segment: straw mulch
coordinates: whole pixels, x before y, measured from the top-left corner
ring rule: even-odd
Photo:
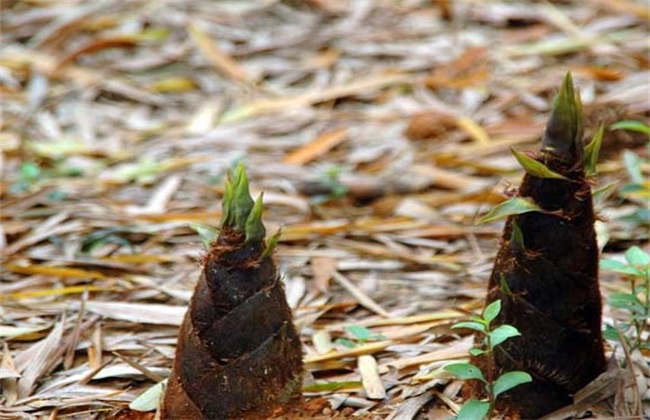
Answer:
[[[2,230],[0,412],[2,418],[103,418],[115,415],[169,374],[179,326],[198,275],[202,244],[192,224],[218,225],[224,174],[239,161],[246,163],[254,195],[263,190],[268,231],[283,230],[277,258],[304,345],[306,373],[304,393],[308,401],[323,402],[320,415],[400,419],[449,417],[461,405],[460,385],[440,368],[449,361],[466,360],[472,337],[449,326],[480,308],[503,222],[476,225],[476,220],[515,188],[523,172],[508,149],[535,150],[551,101],[567,69],[583,92],[589,137],[598,127],[624,120],[649,121],[648,28],[650,13],[644,0],[540,1],[354,1],[334,0],[276,1],[80,1],[8,0],[3,2],[0,74],[2,98]],[[647,246],[646,190],[630,189],[636,170],[648,176],[646,136],[626,130],[607,130],[595,189],[616,181],[598,200],[605,257],[618,257],[631,245]],[[648,354],[627,354],[614,342],[608,342],[608,352],[633,363],[572,411],[603,417],[648,413]],[[601,280],[603,295],[630,289],[624,278],[604,272]],[[605,322],[624,321],[626,313],[605,307]]]

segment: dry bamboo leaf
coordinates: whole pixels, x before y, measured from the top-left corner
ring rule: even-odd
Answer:
[[[380,377],[376,359],[371,355],[361,355],[358,359],[358,367],[362,380],[363,385],[367,398],[372,399],[382,399],[386,398],[386,392],[385,387]]]
[[[48,230],[40,230],[42,229],[35,230],[26,236],[14,242],[3,250],[4,255],[10,255],[39,242],[51,236],[60,235],[81,230],[84,228],[83,222],[74,220],[67,223],[60,224]]]
[[[151,411],[155,410],[159,407],[159,403],[163,395],[165,387],[167,383],[167,379],[162,380],[144,392],[129,404],[129,408],[133,410],[140,411]]]
[[[334,349],[333,343],[330,335],[328,331],[324,330],[319,330],[312,335],[312,342],[318,354],[325,354]]]
[[[15,50],[11,56],[11,61],[17,65],[26,64],[33,66],[41,72],[52,78],[61,78],[72,81],[79,84],[84,87],[100,86],[108,91],[130,98],[136,101],[157,105],[163,105],[161,98],[137,87],[124,80],[107,78],[99,73],[78,66],[68,65],[60,69],[57,68],[57,63],[53,57],[33,51],[25,50]]]
[[[618,69],[613,69],[605,67],[596,66],[592,65],[582,65],[580,66],[572,66],[571,70],[574,74],[600,81],[610,82],[617,81],[621,80],[625,78],[625,73]]]
[[[65,369],[69,369],[73,365],[75,356],[76,349],[79,342],[80,335],[82,328],[83,319],[85,314],[85,303],[88,297],[88,292],[84,291],[80,297],[80,308],[78,312],[76,321],[74,324],[73,330],[67,344],[67,348],[63,357],[63,365]]]
[[[186,126],[185,131],[188,135],[197,136],[202,135],[208,132],[215,127],[218,117],[222,110],[223,106],[220,102],[209,102],[204,104],[196,111],[191,119]]]
[[[454,89],[466,88],[483,82],[489,77],[489,72],[487,68],[487,49],[482,47],[468,49],[458,58],[452,62],[444,66],[435,69],[432,75],[428,76],[425,80],[425,84],[431,89],[442,88],[456,88]]]
[[[428,139],[433,140],[442,135],[456,126],[456,119],[448,113],[437,112],[433,112],[424,112],[413,115],[410,120],[407,128],[404,134],[408,138],[412,140],[424,140]]]
[[[411,357],[406,357],[380,364],[380,373],[388,372],[390,366],[399,370],[412,366],[423,365],[437,361],[450,360],[448,361],[466,358],[469,356],[469,350],[472,346],[472,337],[467,337],[447,347],[422,355]]]
[[[93,53],[107,49],[120,48],[130,48],[136,46],[138,41],[137,36],[129,35],[123,35],[111,38],[95,39],[88,43],[83,45],[61,58],[55,65],[57,69],[75,61],[83,55]]]
[[[148,304],[98,301],[91,300],[86,303],[86,310],[108,318],[128,321],[134,323],[157,324],[179,326],[188,307],[157,304]]]
[[[123,356],[117,352],[113,352],[113,354],[130,366],[141,372],[144,376],[155,382],[160,382],[164,379],[161,376],[152,371],[141,364],[135,361]]]
[[[29,349],[22,352],[15,358],[15,365],[17,370],[21,373],[21,377],[18,381],[18,398],[24,398],[30,395],[35,388],[38,381],[58,360],[54,359],[59,355],[59,349],[63,335],[63,321],[56,323],[50,334],[46,338],[31,346]]]
[[[42,297],[60,296],[74,294],[79,294],[88,292],[111,291],[120,291],[122,288],[111,286],[101,286],[83,285],[81,286],[71,286],[60,288],[53,288],[37,290],[33,290],[26,292],[16,292],[0,296],[0,302],[7,300],[17,300],[32,299]]]
[[[635,15],[641,19],[648,21],[650,21],[650,10],[644,4],[628,0],[622,0],[613,2],[606,0],[596,0],[602,7],[610,8],[615,10],[619,10],[625,13],[629,13]]]
[[[209,35],[196,25],[193,24],[188,27],[188,31],[192,39],[197,45],[200,51],[207,60],[218,72],[223,74],[227,77],[239,82],[248,82],[248,77],[244,68],[235,60],[230,56],[222,51],[214,41],[210,39]]]
[[[347,136],[347,129],[343,128],[326,132],[320,135],[314,140],[298,149],[291,152],[284,157],[283,162],[288,164],[303,165],[317,158],[343,142]]]
[[[273,99],[260,101],[242,105],[226,113],[222,118],[222,123],[229,122],[231,123],[237,121],[250,118],[263,113],[272,112],[289,108],[309,106],[316,103],[369,92],[396,84],[407,83],[413,78],[409,75],[401,74],[386,74],[353,81],[343,85],[331,87],[288,98]]]
[[[191,91],[196,89],[197,87],[193,79],[186,77],[176,77],[172,76],[151,82],[148,87],[152,92],[159,93],[175,93]]]
[[[361,305],[383,317],[389,318],[390,316],[383,308],[361,290],[342,275],[336,271],[332,273],[334,279],[352,295],[356,298]]]
[[[337,268],[337,260],[330,257],[315,256],[311,258],[310,263],[312,271],[313,281],[316,288],[323,293],[327,293],[329,289],[329,284]]]
[[[417,174],[429,177],[434,185],[444,188],[466,192],[469,191],[473,191],[484,188],[487,184],[485,180],[480,178],[471,176],[429,165],[414,165],[412,169]]]
[[[8,406],[12,406],[19,398],[18,380],[21,376],[19,372],[17,371],[9,348],[6,342],[3,343],[2,358],[0,362],[0,383],[2,386],[2,396],[4,399],[4,403]]]
[[[8,264],[3,267],[9,270],[22,274],[51,276],[63,278],[86,278],[105,279],[106,277],[103,273],[95,271],[75,268],[40,265],[32,265],[26,266],[14,264]]]
[[[4,339],[20,338],[24,339],[28,339],[33,336],[40,337],[34,333],[36,333],[50,328],[51,325],[38,326],[30,327],[16,327],[9,325],[0,324],[0,337]]]
[[[104,380],[112,378],[143,378],[143,375],[141,371],[126,364],[120,364],[111,366],[103,365],[100,370],[87,368],[75,369],[74,373],[70,373],[55,380],[51,380],[39,390],[39,396],[56,390],[66,385],[89,381],[90,380]],[[149,370],[160,376],[165,377],[169,375],[169,368],[149,367]]]
[[[98,322],[92,334],[91,340],[91,344],[88,348],[88,360],[89,366],[93,369],[98,369],[102,364],[103,343],[102,336],[102,324]]]
[[[388,326],[397,325],[395,326],[429,323],[435,321],[446,321],[456,319],[465,315],[466,313],[460,310],[454,309],[445,309],[433,313],[409,316],[405,317],[396,317],[375,319],[361,320],[354,324],[366,327]],[[334,323],[327,326],[328,330],[339,330],[350,323]],[[476,303],[475,305],[462,307],[465,310],[470,310],[472,306],[476,307]]]
[[[161,214],[166,210],[166,206],[180,187],[182,179],[179,175],[171,175],[163,181],[150,197],[146,205],[141,207],[139,206],[127,206],[125,211],[129,214],[139,215],[142,214]]]
[[[470,118],[466,116],[461,116],[456,119],[456,124],[464,131],[478,144],[486,145],[490,143],[490,139],[487,133],[480,125]]]
[[[433,393],[426,392],[421,395],[407,399],[398,406],[385,420],[413,420],[421,410],[433,397]]]
[[[366,343],[353,348],[335,352],[330,352],[326,354],[320,355],[307,356],[304,358],[304,362],[307,368],[311,368],[312,365],[333,360],[341,359],[349,357],[354,357],[365,354],[371,354],[379,352],[385,349],[389,346],[393,344],[393,341],[379,341],[381,342]]]

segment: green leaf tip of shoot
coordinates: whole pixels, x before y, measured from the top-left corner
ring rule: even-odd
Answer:
[[[270,237],[267,241],[265,249],[262,255],[262,258],[265,258],[271,255],[277,246],[281,237],[281,229],[278,229],[278,231]]]
[[[510,241],[512,246],[516,249],[521,251],[525,250],[525,246],[523,233],[516,220],[512,220],[512,229]]]
[[[255,202],[251,196],[246,169],[243,164],[238,164],[234,171],[228,174],[225,184],[224,193],[222,203],[222,211],[221,228],[232,228],[241,233],[245,233],[245,240],[247,243],[253,241],[262,241],[266,235],[266,231],[262,221],[263,205],[263,194],[261,194]]]
[[[233,197],[233,189],[232,182],[229,175],[226,179],[225,184],[224,191],[224,195],[222,199],[222,218],[220,224],[221,227],[231,226],[233,223],[233,216],[232,211],[233,203],[232,205]]]
[[[246,222],[251,211],[255,203],[250,194],[248,178],[246,172],[245,166],[243,164],[239,164],[235,170],[233,186],[233,191],[232,206],[234,210],[234,226],[240,231],[245,231],[246,227]]]
[[[531,157],[521,152],[516,151],[513,147],[511,151],[517,160],[524,169],[529,175],[534,176],[538,178],[555,179],[566,179],[566,177],[558,173],[551,170],[547,166]]]
[[[531,199],[523,197],[514,197],[501,203],[496,206],[480,219],[479,219],[478,224],[482,224],[510,216],[536,211],[542,211],[544,210],[540,207]]]
[[[584,151],[584,145],[582,144],[583,124],[582,104],[578,90],[574,88],[573,80],[570,72],[567,72],[559,92],[555,98],[550,118],[547,124],[542,143],[542,150],[552,154],[566,161],[575,162],[582,162]]]
[[[499,279],[500,290],[508,296],[512,296],[512,292],[507,281],[506,277],[502,274]]]
[[[592,139],[585,147],[584,166],[585,166],[586,174],[589,176],[596,174],[596,165],[598,160],[603,138],[604,134],[604,127],[602,124],[594,135]]]
[[[245,221],[245,228],[246,242],[259,241],[264,239],[266,231],[262,221],[263,205],[263,193],[261,193],[255,202]]]
[[[207,225],[195,223],[193,223],[189,226],[198,233],[205,247],[209,248],[214,240],[216,239],[219,233],[219,229],[217,229]]]

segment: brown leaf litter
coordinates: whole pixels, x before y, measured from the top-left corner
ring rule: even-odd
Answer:
[[[239,160],[247,164],[254,196],[264,189],[268,225],[284,230],[277,257],[305,352],[304,395],[309,416],[406,419],[450,417],[461,403],[460,384],[440,369],[448,362],[467,359],[470,340],[449,326],[479,309],[502,225],[475,225],[477,218],[499,201],[521,174],[508,149],[528,150],[538,139],[557,85],[568,69],[583,93],[589,128],[624,120],[649,121],[648,9],[643,1],[364,1],[280,1],[52,2],[13,0],[3,3],[0,76],[3,173],[0,189],[2,263],[0,339],[2,343],[0,418],[134,418],[127,405],[169,373],[178,331],[197,274],[202,245],[191,224],[218,224],[224,173]],[[601,418],[648,412],[648,354],[626,354],[611,341],[608,345],[615,358],[633,361],[626,372],[614,371],[584,392],[564,414],[591,412]],[[610,232],[604,254],[614,257],[633,244],[648,245],[647,225],[629,220],[643,205],[643,195],[614,193],[597,205]],[[598,184],[629,183],[621,151],[628,148],[647,160],[646,137],[625,130],[607,131]],[[605,296],[628,287],[624,280],[602,272],[601,287]],[[346,326],[366,326],[374,335],[361,341]],[[606,322],[621,321],[624,314],[605,307]]]

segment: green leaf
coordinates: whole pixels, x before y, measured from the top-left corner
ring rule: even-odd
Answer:
[[[129,404],[129,409],[137,411],[143,411],[143,412],[156,410],[157,409],[166,384],[169,379],[165,379],[151,387],[144,392]]]
[[[281,237],[281,229],[277,229],[279,230],[274,234],[267,240],[266,247],[263,253],[261,258],[263,259],[270,256],[276,248],[278,244]]]
[[[373,334],[372,330],[362,326],[356,325],[350,325],[345,327],[346,330],[355,337],[358,341],[366,341],[372,338]]]
[[[532,378],[530,374],[520,371],[513,371],[502,374],[494,383],[493,386],[493,394],[495,398],[502,393],[507,391],[521,384],[532,382]]]
[[[625,121],[620,121],[609,126],[609,130],[624,130],[633,131],[645,134],[650,135],[650,126],[640,121],[628,120],[623,120]]]
[[[229,174],[226,178],[224,189],[224,194],[222,200],[222,216],[220,224],[221,228],[228,227],[232,226],[234,224],[233,215],[233,206],[232,202],[234,193],[233,188],[232,181]]]
[[[511,151],[517,160],[527,173],[532,176],[539,178],[554,179],[566,179],[566,177],[551,170],[547,166],[531,157],[523,153],[517,151],[513,148],[511,148]]]
[[[255,202],[253,207],[248,215],[245,225],[245,233],[246,237],[245,242],[247,243],[255,241],[262,241],[266,234],[266,230],[262,221],[263,203],[263,193],[261,193]]]
[[[618,184],[618,181],[614,181],[596,189],[592,193],[593,200],[595,206],[600,204],[604,202],[606,198],[607,198],[613,194],[615,188]]]
[[[20,177],[22,181],[29,182],[33,182],[37,180],[40,176],[42,172],[41,168],[37,164],[30,162],[25,162],[20,165]]]
[[[458,378],[463,380],[472,379],[477,379],[486,382],[481,371],[479,368],[469,363],[455,363],[444,366],[444,370],[445,370],[451,373]]]
[[[496,206],[479,220],[478,223],[480,224],[493,221],[513,215],[536,211],[543,211],[531,198],[518,197],[514,197],[501,203]]]
[[[508,339],[514,337],[521,335],[517,329],[513,326],[509,325],[501,325],[489,333],[490,339],[490,343],[493,348],[497,346]]]
[[[614,292],[609,297],[609,302],[610,306],[617,308],[625,309],[631,312],[642,313],[644,312],[644,308],[643,304],[636,295],[630,293]]]
[[[523,233],[516,220],[512,220],[512,229],[510,241],[514,249],[522,251],[525,250],[525,246]]]
[[[478,420],[483,419],[486,417],[490,407],[489,403],[484,401],[470,400],[463,404],[456,417],[455,416],[456,420]]]
[[[512,296],[512,292],[510,288],[505,275],[501,274],[499,278],[500,290],[508,296]]]
[[[469,350],[469,353],[473,356],[478,356],[482,355],[486,353],[486,351],[478,348],[473,348]]]
[[[567,72],[559,92],[554,101],[551,116],[546,126],[542,142],[542,150],[570,162],[583,162],[584,147],[582,143],[583,125],[582,105],[579,93],[574,87],[573,81],[570,72]]]
[[[205,247],[209,248],[218,235],[219,234],[219,230],[207,225],[195,223],[193,223],[189,226],[198,233]]]
[[[488,324],[492,321],[497,317],[501,310],[501,300],[497,300],[487,305],[483,312],[483,317]]]
[[[638,268],[642,269],[646,269],[650,264],[650,255],[643,251],[639,246],[633,246],[627,250],[625,254],[625,257],[629,264]]]
[[[605,326],[605,330],[603,332],[603,337],[608,340],[616,341],[620,341],[620,337],[618,331],[615,327],[610,324],[606,324]]]
[[[585,148],[584,164],[587,175],[592,175],[596,173],[596,166],[598,159],[602,143],[604,132],[604,127],[605,126],[601,125],[595,134],[590,142]]]
[[[343,346],[347,348],[352,348],[356,347],[357,344],[351,340],[344,338],[338,338],[335,340],[335,344],[336,343]]]
[[[250,194],[248,179],[244,165],[240,163],[235,170],[233,185],[233,196],[232,203],[234,210],[234,226],[242,232],[246,230],[246,221],[255,203]]]
[[[617,272],[617,273],[633,275],[638,276],[642,274],[637,269],[626,264],[620,261],[612,259],[601,259],[599,264],[600,268],[604,270]]]
[[[451,329],[457,329],[464,328],[478,331],[485,332],[485,325],[481,323],[475,322],[460,322],[453,325]]]

